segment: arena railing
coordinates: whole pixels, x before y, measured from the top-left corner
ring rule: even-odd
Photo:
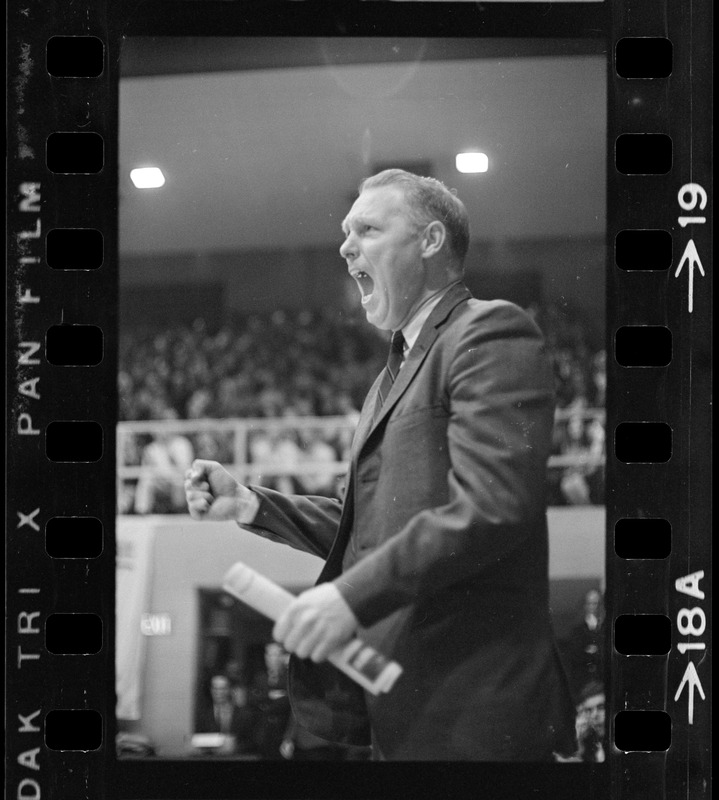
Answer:
[[[126,463],[126,438],[136,436],[156,438],[163,435],[181,435],[189,439],[209,433],[215,442],[229,451],[231,457],[218,459],[241,482],[257,481],[257,477],[297,476],[323,474],[343,475],[347,469],[347,461],[340,457],[335,461],[312,461],[302,454],[302,460],[294,463],[283,463],[276,457],[254,460],[252,450],[252,438],[262,434],[274,437],[291,432],[299,437],[298,448],[302,450],[302,438],[309,435],[322,438],[327,442],[340,439],[348,449],[356,422],[346,416],[326,417],[288,417],[277,418],[253,418],[128,421],[119,422],[117,426],[117,479],[119,484],[157,471],[157,467]],[[548,462],[548,470],[575,468],[587,470],[602,467],[605,461],[603,440],[572,451],[552,454]],[[555,425],[562,437],[562,428],[572,420],[581,420],[583,427],[597,421],[604,429],[605,409],[590,408],[579,411],[570,409],[558,410],[555,416]],[[177,468],[176,473],[181,476],[185,468]]]

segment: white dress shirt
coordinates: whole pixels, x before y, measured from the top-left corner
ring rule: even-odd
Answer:
[[[402,333],[405,341],[404,352],[405,359],[418,338],[422,328],[432,312],[448,291],[461,280],[456,280],[428,297],[416,311],[409,321],[402,328]]]

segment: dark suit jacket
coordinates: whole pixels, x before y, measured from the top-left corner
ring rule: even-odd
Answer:
[[[476,301],[462,284],[450,289],[430,315],[404,364],[376,421],[371,421],[379,378],[367,396],[353,444],[344,504],[318,497],[286,497],[254,486],[261,499],[254,531],[327,558],[319,582],[333,579],[361,623],[360,636],[405,669],[389,694],[365,698],[374,741],[387,759],[529,760],[550,758],[552,750],[574,751],[574,711],[553,638],[548,610],[545,474],[550,447],[554,404],[552,377],[539,329],[521,309],[504,301]],[[359,744],[368,734],[354,686],[332,667],[293,658],[289,677],[293,708],[300,722],[321,736]]]

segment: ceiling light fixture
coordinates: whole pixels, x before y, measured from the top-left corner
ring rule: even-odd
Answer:
[[[144,168],[137,168],[130,171],[130,178],[136,188],[144,189],[153,188],[158,188],[164,185],[165,178],[160,168],[154,167],[146,167]]]
[[[464,152],[456,155],[456,167],[459,172],[464,173],[482,173],[488,171],[488,159],[487,155],[481,152]]]

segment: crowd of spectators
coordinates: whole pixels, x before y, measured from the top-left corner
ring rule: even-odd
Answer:
[[[211,748],[206,747],[207,738],[193,736],[191,755],[214,754],[240,756],[245,759],[278,761],[283,760],[355,760],[369,754],[363,749],[342,747],[318,738],[297,724],[291,711],[287,688],[287,666],[290,656],[278,643],[271,641],[264,646],[264,666],[246,680],[235,673],[236,662],[231,662],[221,671],[211,676],[209,692],[199,698],[195,729],[197,733],[218,733],[224,736],[213,739]]]
[[[585,316],[568,306],[552,303],[541,306],[533,306],[529,310],[544,333],[552,360],[555,382],[557,416],[554,430],[553,455],[573,459],[574,465],[548,471],[550,505],[573,505],[602,504],[604,500],[604,476],[605,426],[603,412],[606,401],[606,352]]]
[[[121,336],[119,382],[120,419],[131,421],[156,420],[255,419],[338,416],[348,421],[342,430],[292,431],[292,427],[278,434],[254,424],[245,459],[271,469],[259,470],[255,481],[297,492],[341,495],[341,484],[332,468],[310,474],[278,476],[277,465],[338,463],[346,459],[349,442],[347,434],[357,420],[365,394],[384,364],[387,346],[384,337],[362,319],[361,310],[339,312],[329,309],[254,314],[220,322],[202,319],[165,328],[150,325],[124,330]],[[553,455],[572,457],[574,464],[549,471],[551,505],[603,503],[604,424],[602,416],[586,413],[604,407],[606,386],[606,354],[581,315],[554,303],[528,309],[545,333],[553,362],[558,410]],[[120,513],[171,513],[184,508],[176,477],[195,457],[233,463],[233,443],[229,437],[207,432],[184,435],[179,433],[162,435],[126,434],[120,441],[120,463],[126,466],[148,466],[153,470],[136,481],[123,481],[119,501]]]
[[[121,420],[163,419],[169,411],[184,419],[343,415],[361,406],[364,395],[384,363],[385,349],[381,336],[354,313],[337,314],[326,310],[290,312],[279,310],[267,315],[253,315],[216,326],[200,318],[192,324],[159,330],[150,326],[125,332],[121,338],[119,383]]]

